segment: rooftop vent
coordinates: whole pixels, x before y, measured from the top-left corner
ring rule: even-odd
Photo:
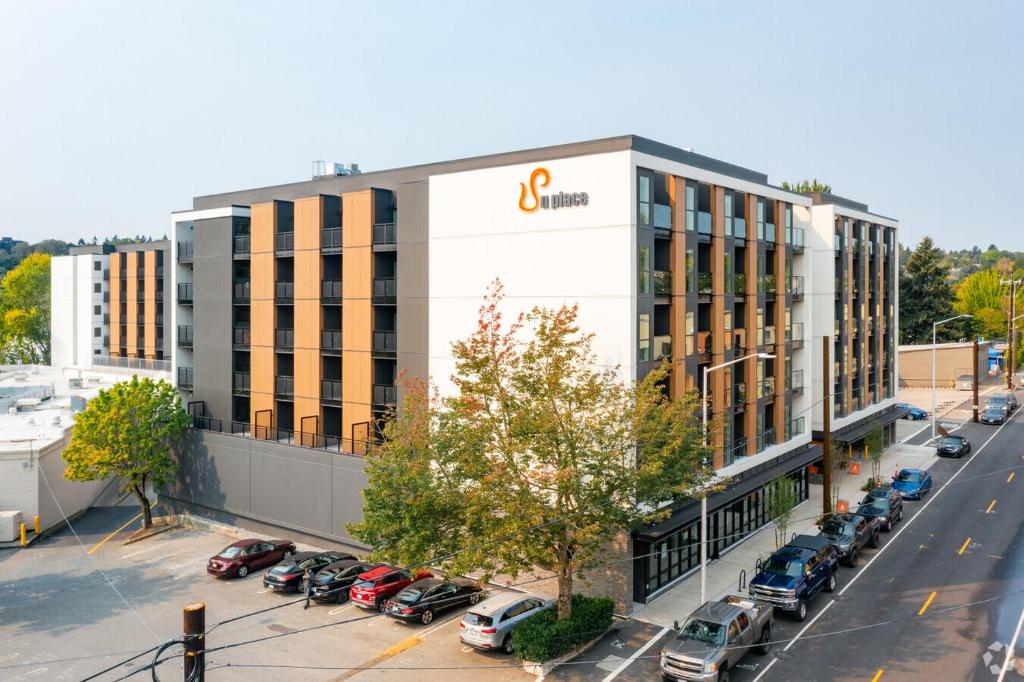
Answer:
[[[337,162],[329,163],[322,160],[317,160],[312,162],[312,176],[314,180],[326,177],[346,176],[357,175],[361,173],[359,166],[354,163],[347,164]]]

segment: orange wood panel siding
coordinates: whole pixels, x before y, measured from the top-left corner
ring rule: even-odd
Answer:
[[[747,354],[759,349],[755,346],[760,340],[756,339],[758,302],[761,298],[758,293],[757,271],[758,251],[761,247],[756,239],[757,195],[746,194],[746,214],[748,222],[747,236],[754,234],[754,238],[747,238],[746,243],[746,262],[745,266],[748,295],[746,301],[746,333],[748,344]],[[747,442],[748,454],[756,454],[756,414],[758,407],[759,388],[756,384],[757,376],[757,360],[750,360],[742,363],[745,379],[747,403],[744,413],[744,429]]]
[[[275,272],[274,239],[276,216],[274,204],[270,202],[251,205],[251,224],[250,345],[250,397],[251,425],[256,426],[256,412],[274,408],[274,388],[275,370],[274,336],[275,324],[274,289]],[[264,417],[259,426],[270,426]]]
[[[120,295],[121,288],[120,281],[120,265],[123,254],[117,252],[110,254],[109,265],[109,287],[110,299],[109,303],[110,319],[109,329],[110,337],[109,355],[115,356],[119,354],[120,342],[120,316],[121,312]]]
[[[342,310],[342,437],[351,438],[353,425],[371,421],[372,383],[373,379],[371,351],[372,339],[372,298],[373,256],[372,245],[373,204],[372,189],[343,194]]]
[[[147,358],[155,358],[156,350],[156,323],[157,307],[156,294],[157,280],[156,276],[157,264],[157,251],[146,251],[143,258],[145,286],[144,291],[144,353]]]
[[[318,196],[294,200],[294,275],[295,279],[294,294],[295,343],[294,352],[294,397],[296,430],[302,430],[304,417],[317,416],[317,431],[322,432],[322,418],[320,402],[320,384],[321,372],[320,351],[321,309],[320,305],[321,279],[320,235],[323,224],[323,198]],[[314,445],[312,438],[302,434],[304,444]],[[312,423],[306,423],[306,427],[312,432]]]
[[[774,324],[776,331],[776,346],[765,350],[777,356],[774,362],[775,374],[775,404],[774,413],[775,443],[783,443],[785,436],[786,360],[785,325],[785,314],[790,298],[787,294],[788,284],[786,277],[786,253],[788,248],[785,242],[785,202],[777,201],[775,207],[776,239],[775,260],[776,286],[775,319]]]
[[[670,266],[672,281],[672,294],[670,306],[670,329],[673,353],[670,382],[671,398],[682,398],[687,391],[685,353],[685,295],[686,277],[685,186],[686,182],[684,178],[670,176],[668,185],[673,214],[672,237],[670,248]]]
[[[138,323],[137,305],[138,301],[137,271],[138,263],[138,252],[128,252],[126,256],[127,271],[126,286],[126,344],[128,357],[137,357],[138,339],[137,327]]]

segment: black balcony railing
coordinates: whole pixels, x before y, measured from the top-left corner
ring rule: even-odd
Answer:
[[[164,299],[164,294],[163,290],[158,290],[154,292],[155,300],[161,303]]]
[[[224,420],[192,414],[192,426],[197,429],[231,435],[242,438],[253,438],[318,449],[345,455],[360,456],[367,454],[375,447],[376,442],[373,438],[356,440],[335,435],[287,430],[265,425],[256,426],[246,422]],[[136,360],[128,358],[115,358],[119,360]],[[162,361],[145,361],[149,362],[164,362]]]
[[[340,249],[342,245],[342,231],[340,227],[335,228],[325,228],[321,230],[321,248],[325,250],[332,249]]]
[[[291,397],[294,393],[294,377],[286,376],[279,376],[275,378],[275,395],[283,397]]]
[[[283,232],[275,234],[275,251],[279,252],[288,251],[294,251],[294,232]]]
[[[769,398],[774,397],[776,384],[775,383],[775,377],[770,376],[765,378],[761,381],[760,388],[760,393],[759,397],[764,398]]]
[[[177,283],[177,298],[179,303],[192,303],[193,299],[193,283]]]
[[[236,235],[233,239],[233,253],[241,255],[249,254],[251,250],[251,240],[250,235]]]
[[[164,321],[164,315],[161,313],[157,313],[155,317],[155,323],[158,327],[159,326],[163,325]]]
[[[275,300],[279,302],[291,302],[294,298],[294,282],[290,281],[279,281],[275,283]]]
[[[326,329],[321,331],[321,347],[323,350],[334,351],[341,351],[342,347],[341,342],[341,329]]]
[[[110,292],[108,291],[104,291],[103,294],[102,299],[104,303],[109,303],[110,299]]]
[[[251,283],[248,281],[237,281],[233,283],[233,300],[236,302],[248,302],[251,297]]]
[[[180,347],[191,348],[193,345],[193,325],[177,325],[177,345]]]
[[[708,272],[698,272],[698,294],[707,295],[712,293],[713,281],[712,273]]]
[[[396,301],[397,291],[396,278],[375,278],[373,281],[373,301],[380,303],[392,303]]]
[[[703,331],[697,333],[697,352],[701,354],[709,354],[713,352],[713,339],[712,332],[708,331]]]
[[[233,328],[233,346],[237,348],[247,348],[250,346],[251,334],[249,327],[243,327],[237,326]]]
[[[342,299],[342,282],[338,280],[323,280],[321,295],[322,299],[334,301]]]
[[[293,348],[294,344],[294,328],[279,328],[275,330],[275,347],[280,348]]]
[[[193,257],[193,242],[188,241],[177,242],[177,258],[178,262],[191,262]]]
[[[395,331],[391,330],[375,330],[373,333],[373,350],[380,352],[396,352],[397,344],[397,336]]]
[[[746,384],[742,382],[738,382],[734,384],[734,393],[733,398],[734,406],[740,408],[744,406],[746,402]]]
[[[181,388],[187,388],[189,389],[193,387],[193,368],[189,367],[178,367],[177,372],[177,385]]]
[[[372,401],[374,405],[397,405],[397,387],[393,385],[381,384],[374,384],[372,387]]]
[[[251,389],[251,375],[247,372],[234,372],[232,385],[234,393],[241,394],[248,394]]]
[[[321,397],[323,401],[337,402],[341,402],[342,398],[342,382],[339,380],[321,380]]]
[[[733,275],[734,279],[734,293],[737,295],[747,295],[747,279],[745,273],[736,273]]]
[[[804,276],[792,276],[790,279],[790,283],[789,290],[792,295],[794,300],[801,300],[804,295]]]
[[[378,223],[373,226],[373,244],[393,244],[397,243],[397,233],[395,223]]]
[[[758,284],[759,293],[774,295],[776,292],[776,278],[774,274],[768,274],[760,277]]]
[[[672,273],[669,271],[654,271],[654,293],[657,295],[670,295],[672,292]]]

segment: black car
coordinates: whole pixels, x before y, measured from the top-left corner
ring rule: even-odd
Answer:
[[[961,457],[971,451],[971,444],[964,436],[953,435],[944,437],[937,443],[937,456],[944,456]]]
[[[332,551],[326,552],[299,552],[273,566],[264,573],[263,586],[278,592],[290,592],[305,591],[304,579],[306,571],[310,571],[314,574],[322,568],[334,562],[344,559],[356,559],[353,555],[347,553]]]
[[[318,602],[330,602],[343,603],[348,601],[350,594],[350,587],[357,580],[359,575],[380,565],[357,559],[345,559],[329,564],[314,575],[311,597]]]
[[[1007,416],[1007,411],[1003,406],[995,405],[991,405],[986,407],[980,416],[981,423],[999,425],[1005,423]]]
[[[384,614],[394,618],[407,621],[417,620],[424,624],[429,624],[436,613],[467,604],[474,605],[481,599],[482,587],[474,581],[465,579],[444,580],[436,578],[424,578],[414,582],[385,603]]]
[[[861,502],[856,514],[869,519],[879,519],[882,530],[890,531],[895,524],[901,520],[903,512],[903,500],[899,492],[890,486],[886,486],[871,490]]]
[[[859,551],[866,545],[874,548],[878,548],[880,518],[869,518],[855,514],[834,514],[823,525],[819,536],[828,539],[838,552],[840,559],[846,562],[851,567],[857,564]]]

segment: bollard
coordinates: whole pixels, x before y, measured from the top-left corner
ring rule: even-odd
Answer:
[[[20,542],[21,546],[27,546],[27,539],[26,524],[22,522],[20,525]]]
[[[40,517],[38,514],[34,516],[34,531],[37,535],[41,532],[40,521]]]

